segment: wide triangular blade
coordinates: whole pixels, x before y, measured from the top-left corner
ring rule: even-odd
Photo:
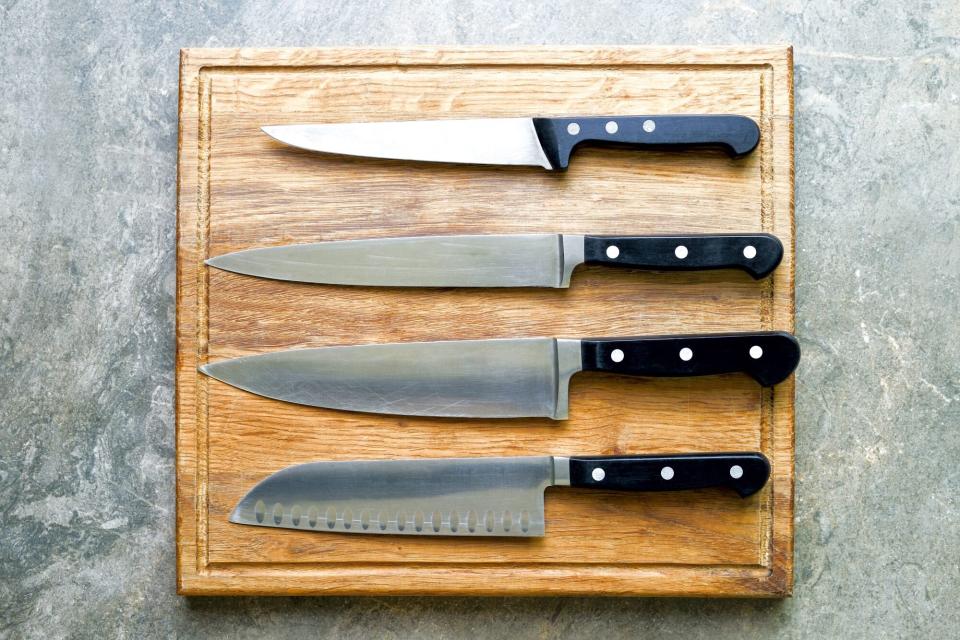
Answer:
[[[294,403],[345,410],[402,415],[499,418],[540,416],[562,419],[567,416],[568,381],[571,374],[581,368],[579,341],[544,338],[425,342],[344,346],[282,351],[215,362],[200,367],[201,371],[219,380],[259,395]]]

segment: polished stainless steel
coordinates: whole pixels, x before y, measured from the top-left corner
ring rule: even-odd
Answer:
[[[210,258],[206,264],[222,269],[248,275],[291,281],[346,285],[429,287],[569,287],[572,270],[584,261],[584,237],[580,235],[536,234],[505,235],[427,236],[328,242],[290,245],[241,251]]]
[[[315,462],[288,467],[266,478],[245,495],[230,517],[230,522],[260,526],[318,531],[380,534],[466,536],[532,537],[544,535],[544,489],[554,484],[554,471],[558,458],[529,457],[352,461]]]
[[[276,125],[261,127],[266,134],[283,143],[308,150],[347,155],[423,161],[501,165],[529,165],[553,169],[543,151],[531,118],[493,118],[465,120],[419,120],[388,122]]]
[[[568,414],[568,388],[570,376],[581,370],[580,341],[548,338],[458,341],[357,345],[281,351],[215,362],[200,367],[201,371],[221,381],[260,395],[293,403],[355,411],[404,415],[501,418],[520,417],[547,417],[564,420]]]
[[[559,288],[568,288],[570,285],[570,280],[574,269],[585,261],[585,240],[583,235],[562,234],[562,269]]]
[[[581,340],[577,339],[555,339],[556,349],[556,375],[557,383],[555,408],[551,417],[558,420],[567,419],[569,414],[569,383],[571,376],[582,370]]]
[[[570,461],[569,457],[557,456],[553,456],[554,476],[553,486],[570,486],[571,482],[570,471]]]

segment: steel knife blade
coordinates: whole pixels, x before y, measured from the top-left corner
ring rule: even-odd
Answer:
[[[265,133],[281,143],[308,150],[336,154],[390,159],[471,164],[540,166],[548,170],[566,170],[572,150],[581,144],[628,146],[642,148],[682,148],[694,146],[719,146],[733,156],[745,155],[753,150],[759,142],[759,128],[751,118],[737,115],[625,115],[619,116],[494,118],[482,119],[419,120],[384,122],[272,125],[261,127]]]
[[[784,332],[754,332],[749,333],[586,339],[531,338],[352,345],[278,351],[202,364],[200,371],[216,379],[252,393],[292,403],[343,410],[400,415],[492,418],[539,417],[568,418],[568,387],[571,376],[579,371],[596,371],[635,376],[694,376],[745,372],[765,386],[776,384],[791,374],[799,360],[799,345],[793,336]]]
[[[761,453],[740,452],[732,453],[572,457],[559,456],[391,460],[325,461],[294,465],[272,474],[251,489],[241,500],[230,517],[230,522],[257,526],[330,532],[370,534],[461,536],[536,537],[545,535],[544,494],[547,487],[560,486],[626,491],[662,491],[728,487],[744,498],[761,490],[769,477],[769,463]]]
[[[698,270],[732,268],[744,270],[758,280],[775,270],[783,255],[783,246],[775,236],[763,233],[734,234],[659,235],[653,236],[591,236],[564,234],[534,234],[431,236],[337,241],[258,248],[225,254],[208,259],[206,264],[231,272],[272,279],[326,284],[413,287],[569,287],[572,271],[582,263],[657,270]]]

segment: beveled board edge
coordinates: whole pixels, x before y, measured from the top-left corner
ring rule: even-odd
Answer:
[[[198,317],[199,299],[206,294],[205,280],[198,271],[206,252],[206,230],[198,228],[199,212],[207,199],[201,174],[204,158],[184,154],[183,149],[197,149],[201,135],[202,70],[219,67],[279,67],[394,65],[466,66],[494,62],[499,65],[646,65],[667,66],[766,65],[771,69],[772,85],[761,89],[772,106],[769,122],[759,123],[766,134],[759,153],[773,153],[773,148],[788,149],[788,175],[775,175],[764,206],[779,214],[764,222],[764,229],[790,239],[789,256],[770,282],[767,296],[776,289],[779,305],[769,304],[770,317],[763,318],[763,327],[794,331],[794,274],[795,270],[792,47],[785,45],[750,47],[423,47],[396,49],[311,48],[257,49],[181,49],[180,70],[177,197],[177,282],[175,392],[176,432],[176,521],[177,593],[184,595],[552,595],[782,597],[793,594],[794,430],[794,377],[769,392],[770,446],[762,447],[773,455],[771,520],[768,524],[768,554],[761,566],[725,567],[579,565],[573,568],[560,565],[359,565],[352,567],[208,565],[199,541],[205,533],[196,513],[206,500],[200,458],[206,455],[205,443],[197,441],[196,411],[205,409],[205,398],[183,383],[184,372],[195,373],[197,352],[205,350],[204,318]]]

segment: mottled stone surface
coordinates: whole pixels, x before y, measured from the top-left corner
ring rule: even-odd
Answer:
[[[960,423],[960,6],[956,1],[688,0],[661,3],[620,0],[531,2],[370,0],[182,3],[0,0],[0,527],[0,637],[434,637],[734,638],[783,637],[954,637],[960,627]],[[468,44],[721,44],[790,42],[796,47],[796,177],[798,334],[805,352],[798,377],[796,596],[786,601],[539,599],[187,599],[174,595],[173,470],[174,234],[178,48],[190,46]]]

